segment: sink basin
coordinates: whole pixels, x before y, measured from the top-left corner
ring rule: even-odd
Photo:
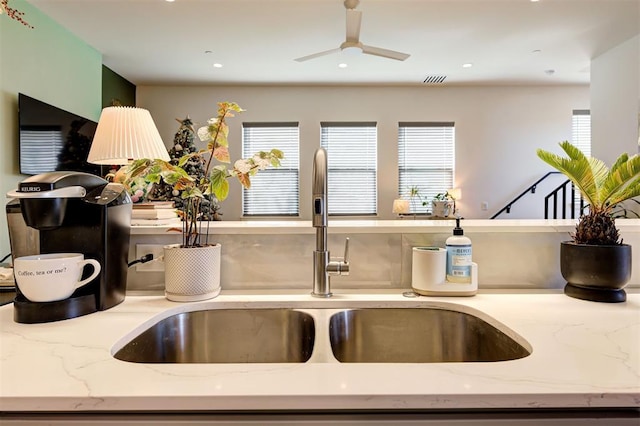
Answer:
[[[458,311],[434,308],[370,308],[347,310],[332,315],[329,326],[331,348],[336,360],[345,363],[425,363],[448,362],[487,362],[513,360],[529,356],[531,351],[495,326],[476,316]],[[510,332],[507,327],[497,323],[504,330]]]
[[[481,312],[453,304],[443,306],[335,309],[322,313],[323,309],[305,308],[224,308],[178,313],[162,319],[117,346],[114,350],[114,357],[119,360],[140,363],[294,363],[317,362],[366,363],[435,363],[458,362],[492,362],[514,360],[530,355],[532,350],[528,342],[506,326]],[[318,357],[311,359],[315,344]]]
[[[134,338],[114,354],[115,358],[125,361],[141,363],[304,363],[311,357],[315,338],[315,327],[313,318],[306,313],[290,309],[221,309],[180,313],[161,320]]]

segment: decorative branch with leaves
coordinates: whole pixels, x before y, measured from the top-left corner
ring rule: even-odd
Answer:
[[[24,13],[15,8],[8,7],[8,0],[0,0],[0,14],[6,13],[9,18],[17,21],[28,28],[32,29],[35,28],[23,19]]]
[[[158,183],[162,180],[181,193],[181,198],[185,201],[180,215],[183,219],[183,247],[197,247],[207,243],[206,238],[209,233],[204,233],[206,241],[201,241],[202,233],[198,224],[202,215],[201,202],[205,195],[212,194],[220,201],[226,200],[229,193],[229,178],[236,177],[244,188],[249,189],[251,185],[250,177],[270,166],[279,167],[284,155],[282,151],[275,149],[255,153],[252,157],[238,160],[230,167],[226,166],[231,163],[228,138],[229,130],[225,120],[244,110],[235,102],[219,102],[217,116],[208,120],[208,124],[198,130],[199,139],[207,142],[206,149],[180,157],[177,167],[160,159],[145,159],[137,160],[127,167],[122,175],[121,181],[127,185],[141,178],[150,183]],[[197,180],[193,178],[182,168],[196,154],[207,158],[204,177]]]

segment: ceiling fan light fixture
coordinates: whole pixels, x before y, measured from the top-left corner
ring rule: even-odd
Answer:
[[[341,48],[342,52],[349,56],[358,56],[362,54],[363,50],[361,47],[353,45],[354,46],[346,46]]]

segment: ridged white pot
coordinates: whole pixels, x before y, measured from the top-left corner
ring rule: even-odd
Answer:
[[[220,280],[221,248],[220,244],[201,247],[182,247],[178,244],[164,247],[165,279],[165,294],[166,298],[173,301],[184,302],[200,301],[216,297],[221,292]]]
[[[436,217],[447,217],[451,215],[453,208],[453,201],[432,201],[432,215]]]

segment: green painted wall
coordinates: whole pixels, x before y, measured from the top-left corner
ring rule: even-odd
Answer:
[[[23,93],[61,108],[97,121],[100,114],[102,103],[102,57],[99,52],[58,24],[35,7],[23,0],[11,0],[11,6],[25,12],[24,19],[36,28],[30,29],[11,19],[5,14],[0,15],[0,149],[0,200],[5,204],[4,194],[15,187],[25,176],[18,173],[18,124],[17,105],[18,93]],[[0,215],[0,258],[9,253],[10,249],[4,207]]]
[[[103,65],[102,72],[102,106],[104,107],[111,106],[113,100],[118,100],[122,106],[136,106],[136,86],[109,68]]]

